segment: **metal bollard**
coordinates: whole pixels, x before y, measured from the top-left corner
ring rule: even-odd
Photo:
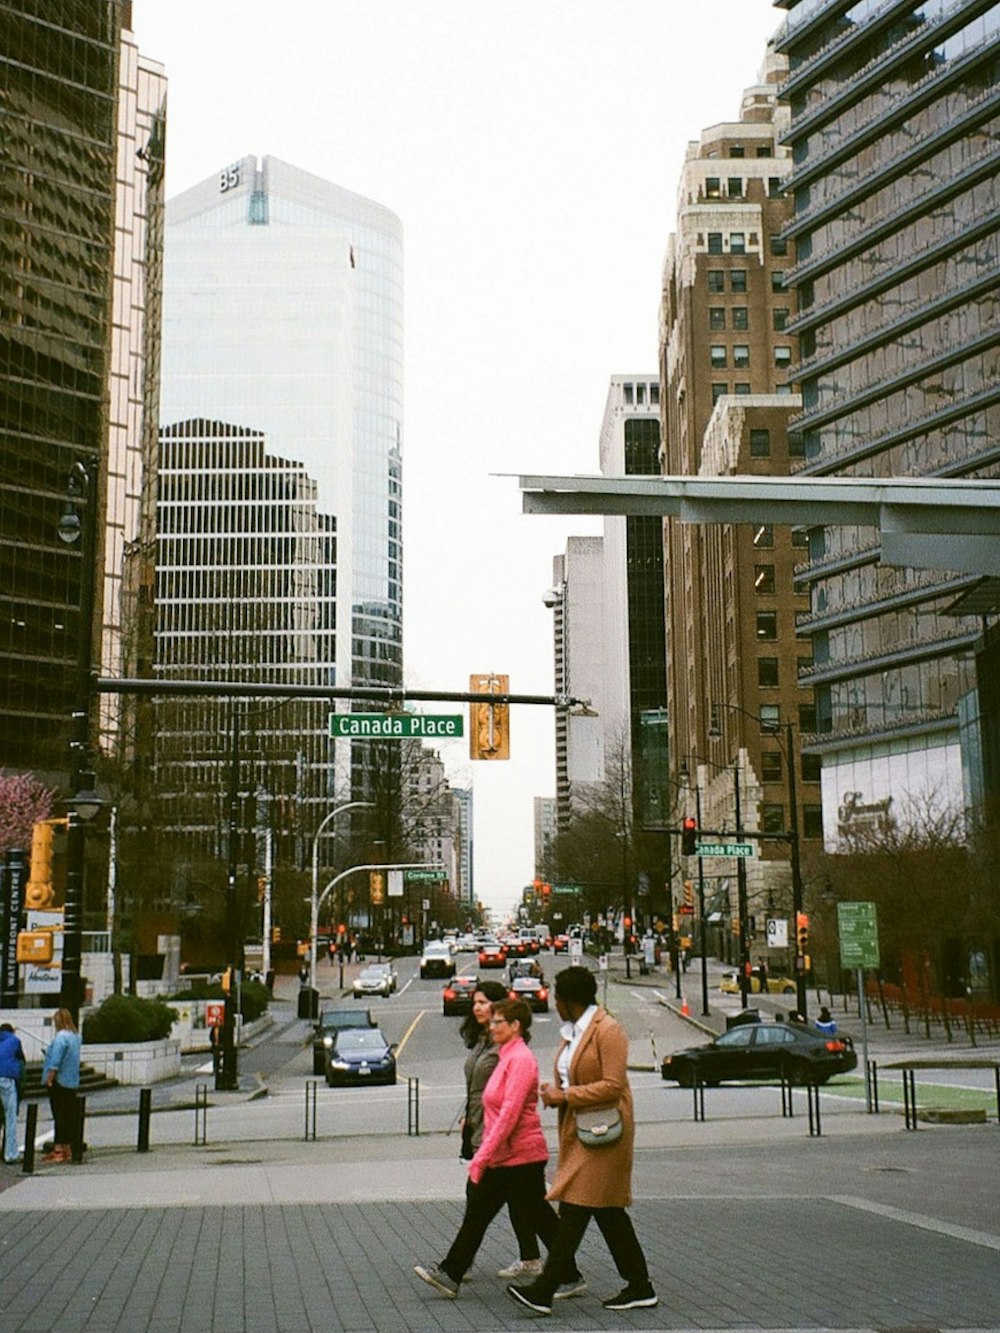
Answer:
[[[419,1077],[407,1077],[407,1107],[408,1117],[407,1130],[408,1136],[419,1136],[420,1132],[419,1121]]]
[[[317,1080],[308,1080],[305,1086],[305,1130],[304,1135],[305,1141],[315,1141],[317,1136]]]
[[[150,1088],[140,1089],[138,1129],[137,1152],[144,1153],[149,1151],[150,1126],[152,1093]]]
[[[807,1093],[809,1124],[809,1133],[810,1137],[822,1136],[820,1112],[820,1094],[819,1085],[811,1080],[807,1084]]]
[[[208,1084],[197,1084],[195,1090],[195,1129],[194,1146],[204,1146],[207,1141]]]
[[[34,1102],[28,1102],[26,1109],[25,1142],[22,1169],[22,1173],[27,1174],[33,1173],[35,1160],[35,1142],[37,1131],[38,1105]]]
[[[878,1067],[876,1061],[870,1060],[867,1067],[868,1073],[867,1087],[870,1093],[867,1108],[869,1113],[879,1114],[878,1079]]]

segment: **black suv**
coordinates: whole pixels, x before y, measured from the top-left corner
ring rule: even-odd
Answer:
[[[312,1043],[314,1075],[323,1075],[326,1071],[326,1055],[334,1043],[336,1033],[341,1030],[373,1027],[377,1026],[370,1009],[353,1007],[326,1010],[321,1013],[315,1028]]]

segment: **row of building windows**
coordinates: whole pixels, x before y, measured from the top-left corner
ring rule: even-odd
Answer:
[[[724,197],[733,198],[745,198],[745,179],[737,176],[726,177],[725,192],[723,192],[721,177],[706,177],[704,184],[704,197],[712,199],[716,199]],[[769,177],[767,183],[769,197],[780,197],[782,190],[782,181],[780,177]]]
[[[712,404],[716,403],[724,396],[731,394],[742,396],[750,395],[754,392],[753,387],[749,382],[735,382],[732,387],[726,382],[713,382],[711,386]],[[805,457],[803,440],[799,436],[795,445],[795,450],[793,454],[793,443],[790,435],[789,440],[789,457]],[[778,384],[768,391],[783,396],[791,395],[794,391],[793,386],[789,384]]]
[[[710,346],[710,359],[712,370],[727,369],[729,352],[732,352],[732,368],[743,369],[750,367],[750,348],[748,344],[735,344],[729,349],[726,345],[716,344]],[[773,348],[774,369],[787,371],[791,365],[792,351],[790,346],[780,345]]]
[[[746,269],[729,269],[728,274],[728,291],[733,294],[746,294],[748,290],[748,278]],[[727,270],[707,270],[707,289],[710,295],[724,294],[727,290]],[[780,292],[784,290],[784,270],[771,270],[771,292]]]
[[[748,331],[750,326],[748,307],[741,307],[709,306],[709,330],[714,331],[722,331],[729,327],[736,331]],[[772,308],[772,327],[774,331],[783,331],[787,326],[790,312],[788,307]]]
[[[658,382],[632,384],[625,382],[622,387],[624,404],[629,405],[642,405],[646,403],[648,396],[648,402],[652,405],[658,404],[660,400],[660,390]]]
[[[763,688],[778,688],[780,684],[780,659],[776,657],[762,657],[757,659],[757,665],[758,685]],[[814,662],[813,656],[804,656],[798,658],[796,663],[797,671],[801,672],[812,667]]]

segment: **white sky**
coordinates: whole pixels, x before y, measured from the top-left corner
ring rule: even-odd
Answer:
[[[246,154],[273,155],[392,208],[403,222],[405,263],[404,576],[406,686],[465,691],[470,672],[505,672],[517,692],[552,693],[552,616],[540,600],[567,535],[600,531],[596,520],[522,516],[516,480],[498,473],[598,471],[598,435],[610,376],[622,372],[656,373],[660,273],[686,144],[709,125],[737,118],[743,88],[755,82],[768,39],[784,16],[767,0],[298,0],[134,0],[133,23],[142,54],[163,63],[168,77],[167,192],[170,197]],[[548,709],[514,708],[510,762],[471,764],[465,742],[441,747],[452,781],[475,787],[475,891],[491,907],[506,913],[533,876],[533,796],[554,794],[554,730]]]

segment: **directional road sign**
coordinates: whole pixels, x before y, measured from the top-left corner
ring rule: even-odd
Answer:
[[[713,842],[709,843],[699,842],[696,848],[696,855],[704,857],[735,857],[750,858],[755,855],[755,848],[752,843],[742,842]]]
[[[876,904],[872,902],[853,902],[838,902],[838,918],[841,966],[852,969],[878,968],[880,964],[880,954]]]
[[[349,713],[329,713],[329,735],[335,738],[397,740],[413,738],[438,739],[461,738],[464,733],[464,719],[462,715],[435,715],[411,713]]]

